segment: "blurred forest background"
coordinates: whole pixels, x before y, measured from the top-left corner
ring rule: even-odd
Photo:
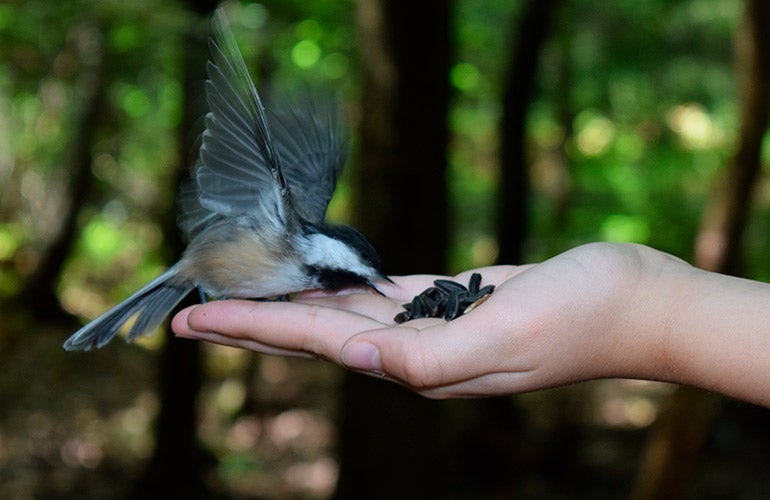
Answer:
[[[163,271],[182,249],[175,225],[174,193],[195,155],[203,108],[207,29],[215,3],[203,1],[28,0],[0,5],[0,499],[218,498],[770,498],[770,415],[766,410],[693,389],[652,382],[609,380],[511,397],[471,401],[428,401],[386,382],[346,373],[325,363],[265,356],[156,335],[129,346],[118,341],[97,352],[67,354],[60,346],[67,336]],[[320,79],[342,92],[354,135],[354,154],[329,211],[333,219],[351,221],[374,240],[390,273],[455,272],[480,265],[539,261],[581,243],[600,240],[645,243],[710,269],[770,281],[770,179],[763,167],[770,158],[765,138],[770,103],[770,3],[757,0],[511,0],[397,1],[375,0],[267,1],[223,4],[258,86]]]

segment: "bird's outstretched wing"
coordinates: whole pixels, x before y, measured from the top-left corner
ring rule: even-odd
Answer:
[[[193,173],[195,185],[184,188],[180,198],[180,225],[189,237],[195,235],[212,215],[231,216],[246,215],[272,217],[294,217],[290,204],[287,186],[273,142],[263,105],[222,12],[217,10],[214,21],[215,37],[210,43],[211,59],[207,65],[206,95],[209,111],[206,117],[206,128],[202,136],[199,160]]]
[[[329,92],[306,87],[301,93],[272,98],[268,106],[268,116],[275,145],[293,201],[295,209],[302,218],[310,222],[319,223],[323,221],[328,204],[333,195],[337,179],[345,163],[348,149],[348,141],[341,111],[334,96]]]
[[[210,44],[212,58],[207,67],[206,93],[209,111],[206,117],[206,129],[202,136],[199,161],[193,172],[193,181],[181,187],[179,225],[190,240],[217,217],[245,215],[284,227],[298,217],[313,223],[321,223],[334,190],[337,178],[345,162],[348,143],[340,110],[331,93],[309,88],[271,100],[267,112],[249,74],[223,13],[219,9],[214,18],[215,38]]]
[[[223,216],[203,207],[199,199],[199,195],[198,186],[195,178],[188,178],[181,182],[178,198],[178,210],[177,223],[182,232],[189,241],[193,239],[214,220]]]

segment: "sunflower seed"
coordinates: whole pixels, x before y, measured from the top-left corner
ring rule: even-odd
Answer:
[[[460,283],[446,279],[438,279],[434,281],[434,286],[428,288],[413,298],[411,302],[403,304],[404,311],[397,314],[394,318],[395,323],[402,323],[414,319],[428,317],[443,318],[449,321],[469,312],[488,299],[495,288],[494,284],[481,287],[482,278],[479,273],[472,273],[467,288]]]
[[[426,308],[422,298],[419,295],[413,298],[411,305],[411,316],[413,319],[425,317],[425,310]]]
[[[399,324],[409,321],[411,318],[410,313],[407,311],[403,311],[399,313],[394,317],[394,321]]]
[[[491,294],[494,291],[495,287],[494,285],[486,285],[477,291],[473,296],[477,299],[483,296]]]
[[[446,295],[442,293],[436,293],[437,289],[435,288],[430,288],[421,293],[419,296],[422,300],[426,310],[425,312],[427,317],[436,317],[441,315],[439,311],[443,309],[445,306]]]
[[[455,293],[450,295],[447,302],[445,311],[443,315],[445,319],[449,321],[454,319],[458,316],[460,309],[460,298],[459,294]]]
[[[435,287],[448,293],[463,291],[467,291],[467,288],[463,285],[459,283],[450,280],[444,279],[438,279],[434,281]]]
[[[473,273],[470,278],[468,287],[468,291],[472,294],[476,295],[479,291],[479,289],[482,279],[481,274],[477,273]]]
[[[475,301],[469,305],[463,310],[462,314],[466,314],[470,312],[488,299],[491,295],[491,293],[489,293],[482,296]]]

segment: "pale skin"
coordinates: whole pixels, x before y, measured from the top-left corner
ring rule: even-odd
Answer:
[[[473,271],[481,272],[484,283],[498,287],[488,300],[466,315],[450,322],[436,318],[417,319],[398,325],[393,320],[403,304],[431,285],[436,275],[393,276],[394,284],[378,283],[386,298],[364,290],[349,290],[339,294],[306,293],[291,302],[218,301],[186,308],[175,316],[171,325],[177,335],[271,354],[318,357],[367,374],[392,380],[431,398],[455,398],[513,394],[599,378],[620,377],[667,381],[692,385],[770,407],[770,285],[700,270],[670,255],[640,245],[599,243],[580,246],[539,264],[520,266],[494,266],[462,273],[452,278],[465,284]]]

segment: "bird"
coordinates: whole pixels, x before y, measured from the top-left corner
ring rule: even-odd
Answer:
[[[326,211],[347,156],[347,143],[338,106],[331,99],[309,91],[302,98],[278,99],[264,106],[229,27],[225,14],[220,9],[213,16],[213,35],[209,40],[210,59],[207,64],[205,129],[201,137],[198,159],[191,169],[191,177],[180,185],[178,224],[188,243],[179,260],[147,285],[70,336],[62,346],[68,351],[82,351],[102,347],[124,329],[129,342],[155,331],[184,297],[198,289],[202,303],[209,298],[268,299],[312,289],[333,291],[349,287],[361,287],[382,294],[375,281],[390,281],[383,271],[376,250],[363,234],[351,227],[326,221]]]

